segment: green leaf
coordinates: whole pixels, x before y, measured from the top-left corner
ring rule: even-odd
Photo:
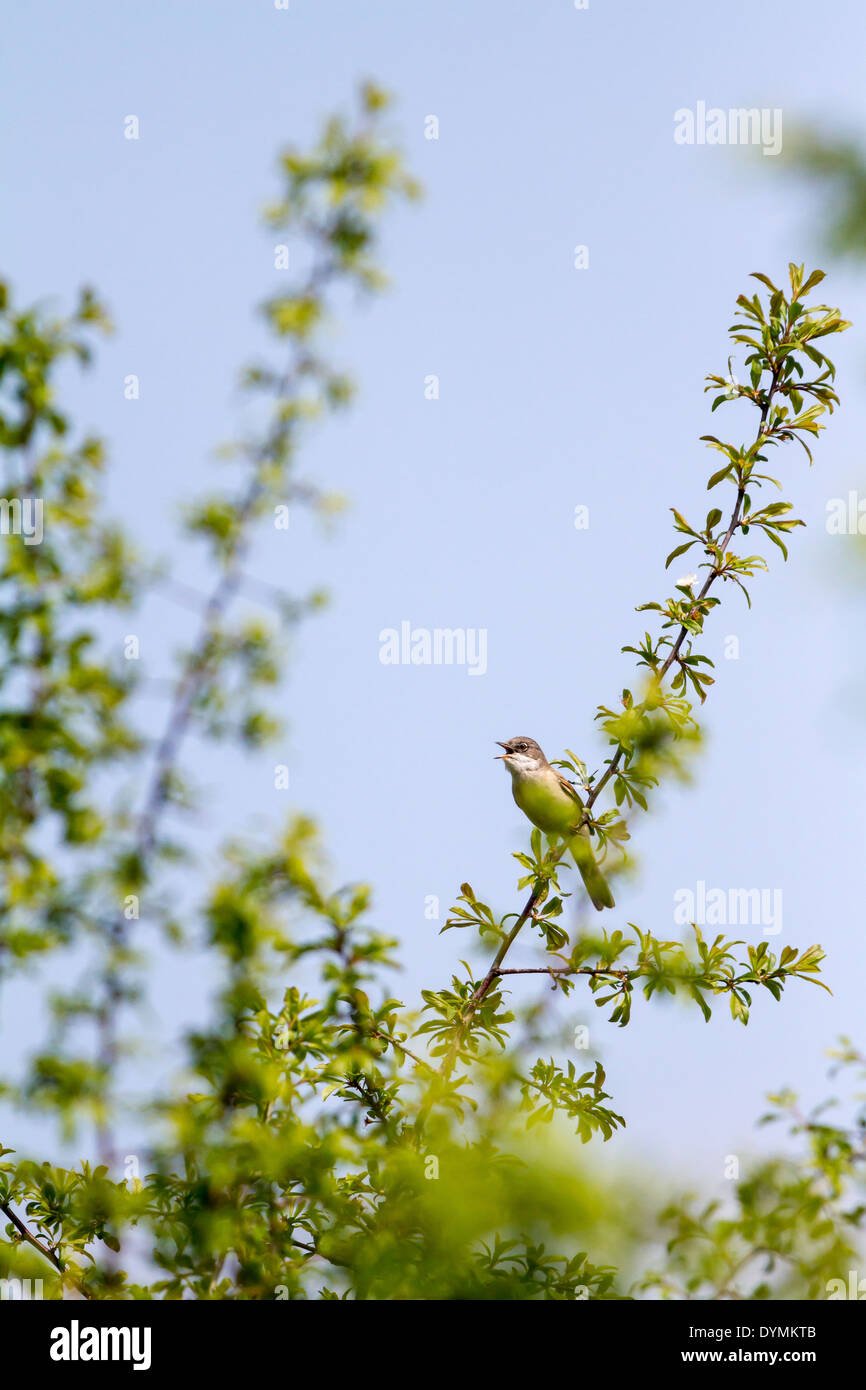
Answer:
[[[707,484],[707,490],[710,490],[731,475],[734,466],[733,463],[729,463],[711,476]]]
[[[665,563],[665,569],[667,569],[675,558],[689,550],[697,541],[691,540],[674,549],[668,556]]]

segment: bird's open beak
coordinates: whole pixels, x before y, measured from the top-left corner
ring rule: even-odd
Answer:
[[[506,744],[500,741],[495,741],[497,746],[499,746],[506,750],[503,755],[495,755],[494,760],[504,760],[508,755],[508,749]]]

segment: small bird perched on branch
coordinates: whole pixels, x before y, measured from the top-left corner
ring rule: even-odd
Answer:
[[[496,741],[506,752],[496,757],[504,761],[511,776],[513,797],[518,806],[535,826],[551,837],[566,839],[591,901],[596,909],[613,908],[615,904],[609,885],[595,861],[587,828],[582,823],[583,803],[574,786],[549,764],[539,745],[528,736],[519,736],[506,741]]]

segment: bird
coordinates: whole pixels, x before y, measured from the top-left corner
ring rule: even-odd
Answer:
[[[533,824],[553,839],[565,838],[594,907],[599,911],[615,906],[611,890],[594,857],[587,828],[582,823],[583,803],[575,787],[550,764],[537,742],[528,736],[518,736],[505,741],[494,741],[506,751],[495,758],[503,761],[512,778],[512,791],[515,802]]]

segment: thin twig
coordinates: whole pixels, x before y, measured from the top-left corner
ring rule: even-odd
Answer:
[[[399,1050],[418,1064],[432,1071],[430,1062],[426,1061],[407,1047],[401,1042],[378,1029],[372,1029],[370,1035],[379,1038]]]

